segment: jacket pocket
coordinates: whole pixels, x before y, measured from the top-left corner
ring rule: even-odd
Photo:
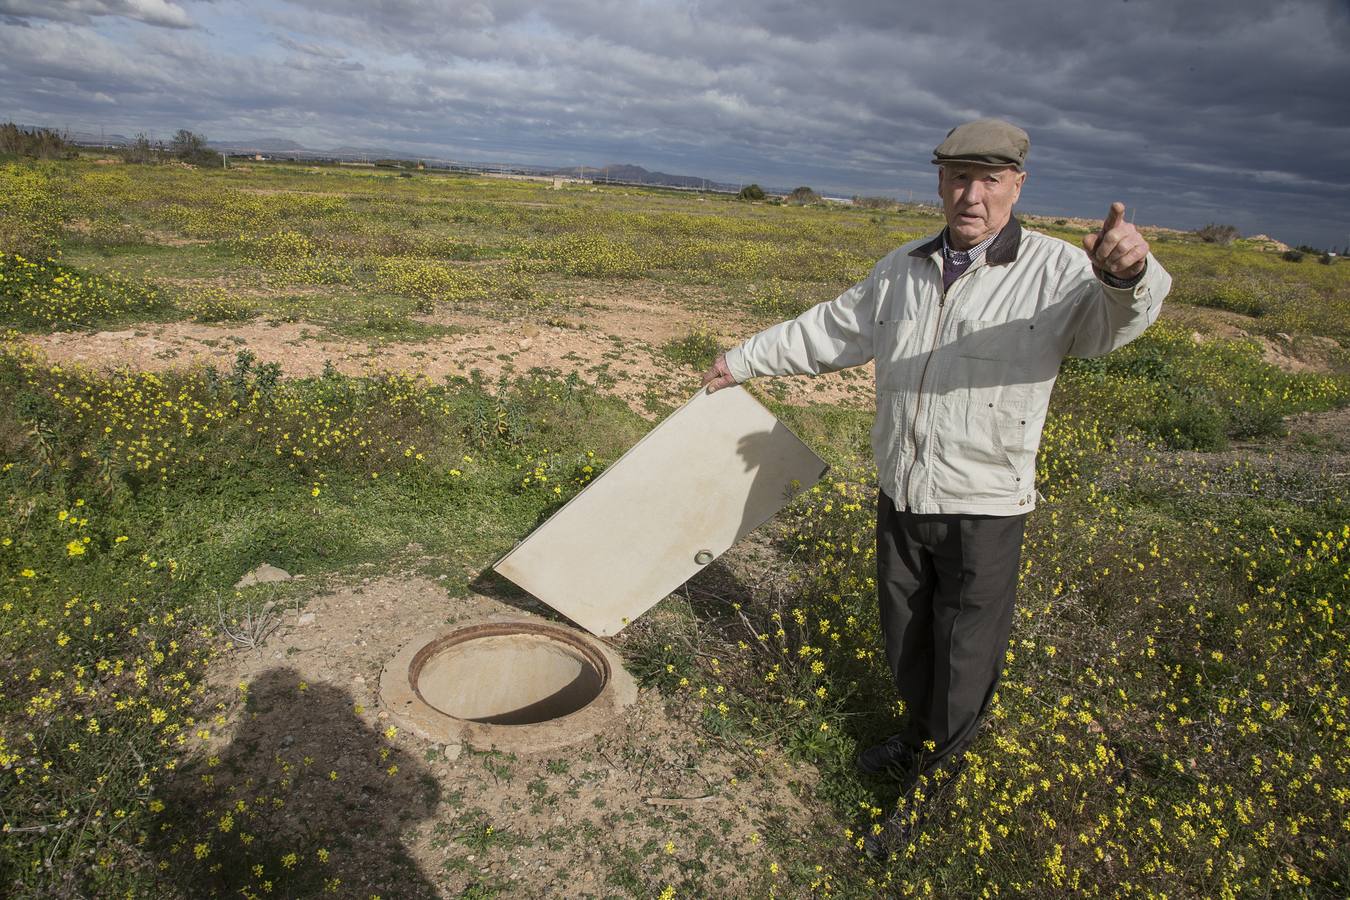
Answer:
[[[995,321],[967,319],[956,322],[956,338],[948,347],[947,381],[951,393],[968,401],[1004,405],[1023,396],[1030,378],[1031,325],[1027,320]]]
[[[890,319],[876,322],[874,352],[877,384],[880,389],[892,391],[912,391],[917,389],[922,356],[917,345],[918,339],[915,319]]]
[[[1028,427],[1024,412],[1015,409],[1001,411],[997,417],[997,425],[994,433],[1005,462],[1018,488],[1025,488],[1031,486],[1034,473],[1034,451],[1030,447],[1028,441]]]
[[[935,423],[935,452],[931,455],[932,475],[931,495],[937,499],[955,499],[965,501],[1007,501],[1017,497],[1024,474],[1018,471],[1014,456],[1007,449],[1018,440],[1018,423],[1024,420],[1017,412],[961,402],[947,402],[940,405]]]

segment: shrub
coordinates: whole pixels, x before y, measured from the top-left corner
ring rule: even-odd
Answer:
[[[116,274],[105,276],[88,274],[50,259],[39,262],[17,255],[0,252],[0,318],[27,327],[86,325],[128,313],[146,313],[164,310],[167,305],[159,293],[151,287],[128,280]]]
[[[588,277],[635,277],[641,274],[645,268],[641,257],[632,246],[597,233],[569,234],[550,242],[542,248],[542,254],[554,270],[570,275]]]
[[[672,360],[700,371],[710,367],[722,351],[721,344],[715,335],[703,324],[693,329],[683,337],[666,343],[662,348],[663,353]]]
[[[855,195],[851,198],[854,206],[862,209],[894,211],[899,209],[899,204],[896,200],[886,197],[875,197]]]
[[[1234,225],[1210,223],[1194,232],[1203,242],[1227,245],[1240,236],[1240,232]]]
[[[1178,450],[1212,451],[1225,449],[1227,445],[1226,418],[1222,411],[1205,401],[1173,395],[1166,404],[1153,415],[1141,423],[1146,431],[1162,438],[1169,447]]]
[[[242,236],[239,240],[246,258],[266,269],[280,283],[348,283],[352,276],[351,265],[344,260],[322,250],[303,234],[293,231],[279,231],[268,234]]]
[[[1302,261],[1304,257],[1304,254],[1301,250],[1291,249],[1282,253],[1281,258],[1286,261],[1294,263],[1298,263]]]
[[[178,305],[191,314],[194,319],[201,322],[225,322],[246,321],[252,318],[255,311],[253,305],[242,299],[228,294],[223,289],[213,286],[195,286],[186,290]]]
[[[45,257],[59,252],[60,233],[64,218],[64,209],[53,178],[46,169],[22,165],[11,164],[0,167],[0,252],[9,251],[29,257]]]
[[[487,280],[477,271],[467,267],[447,265],[438,261],[398,256],[381,259],[377,265],[376,278],[382,288],[417,298],[419,311],[431,312],[430,304],[444,302],[453,303],[486,297],[488,288]]]
[[[0,152],[43,159],[54,159],[72,156],[73,152],[63,135],[47,128],[23,128],[12,122],[0,124]]]
[[[760,201],[764,200],[766,195],[763,189],[757,183],[753,183],[742,188],[737,195],[738,199],[753,201]]]
[[[802,205],[816,203],[820,201],[820,196],[811,188],[807,186],[799,186],[792,191],[786,198],[788,202]]]

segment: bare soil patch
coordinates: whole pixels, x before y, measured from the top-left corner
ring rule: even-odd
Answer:
[[[1216,340],[1242,340],[1255,342],[1261,349],[1264,361],[1287,372],[1296,373],[1331,374],[1343,368],[1345,356],[1338,343],[1332,338],[1312,335],[1266,334],[1259,319],[1235,312],[1204,307],[1168,307],[1166,315],[1190,328],[1197,343]]]
[[[457,896],[472,888],[493,888],[524,897],[648,896],[690,878],[717,896],[763,895],[772,879],[766,836],[805,842],[813,828],[812,815],[786,785],[807,792],[815,773],[768,752],[752,753],[709,741],[704,731],[666,708],[659,694],[646,689],[610,729],[587,742],[552,753],[524,755],[431,744],[410,735],[388,732],[390,721],[376,700],[381,667],[412,636],[423,629],[520,610],[487,596],[451,597],[435,582],[416,577],[370,577],[312,599],[302,611],[287,611],[285,624],[260,651],[233,651],[215,665],[210,679],[217,692],[234,697],[218,734],[182,776],[203,804],[256,801],[252,794],[276,792],[282,776],[290,779],[277,830],[292,835],[341,823],[342,847],[331,847],[330,869],[351,896]],[[199,797],[205,771],[212,772],[205,798]]]
[[[461,333],[408,341],[363,339],[338,335],[312,323],[263,321],[211,324],[187,321],[141,324],[132,328],[94,332],[60,332],[28,338],[53,362],[99,368],[127,367],[157,372],[205,364],[227,369],[241,350],[251,351],[260,363],[277,363],[288,377],[320,375],[329,363],[345,375],[364,375],[379,372],[417,373],[435,381],[479,371],[490,381],[501,375],[538,369],[577,375],[649,418],[691,396],[699,387],[698,373],[665,357],[660,346],[705,325],[705,319],[659,285],[650,294],[608,293],[595,296],[585,307],[550,317],[546,322],[518,316],[504,320],[469,310],[440,311],[419,321],[458,328]],[[827,403],[867,409],[874,401],[871,366],[863,369],[813,378],[779,379],[764,383],[765,391],[787,403]],[[755,330],[746,318],[733,316],[710,329],[727,347]]]

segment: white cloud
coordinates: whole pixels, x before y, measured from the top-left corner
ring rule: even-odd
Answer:
[[[182,8],[169,0],[0,0],[0,17],[9,17],[17,20],[38,19],[86,24],[96,17],[122,17],[150,25],[172,28],[191,28],[193,23]]]

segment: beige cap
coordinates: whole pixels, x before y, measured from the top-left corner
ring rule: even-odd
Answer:
[[[934,150],[933,164],[940,165],[959,162],[993,166],[1014,166],[1020,169],[1024,164],[1029,148],[1029,137],[1022,129],[1003,120],[987,118],[964,123],[951,130],[944,141]]]

